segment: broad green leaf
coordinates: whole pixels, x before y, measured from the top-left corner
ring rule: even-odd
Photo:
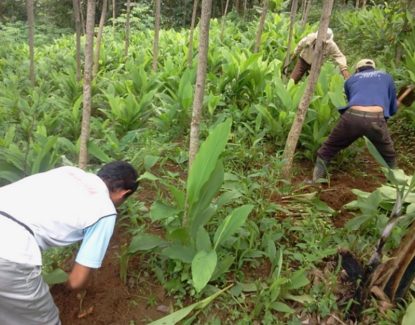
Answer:
[[[203,226],[201,227],[200,227],[197,233],[196,240],[196,247],[197,251],[202,251],[202,250],[206,251],[210,251],[212,248],[211,240],[210,239],[209,234]]]
[[[201,309],[205,308],[208,304],[221,294],[230,288],[232,286],[229,286],[217,292],[201,301],[195,303],[191,305],[181,309],[167,316],[155,321],[148,324],[149,325],[173,325],[177,323],[183,319],[188,315],[195,309]]]
[[[229,119],[224,122],[216,126],[211,132],[207,138],[202,144],[194,160],[189,173],[187,185],[188,201],[189,206],[191,206],[200,199],[200,193],[202,188],[209,178],[216,167],[220,155],[223,151],[227,142],[231,127],[232,121]]]
[[[134,236],[131,241],[128,250],[129,253],[134,253],[138,251],[144,251],[153,249],[153,248],[161,246],[166,245],[166,242],[162,239],[154,235],[148,234],[139,234],[135,236]]]
[[[204,251],[199,251],[194,257],[192,263],[192,273],[193,285],[197,292],[199,292],[204,288],[211,278],[216,267],[217,261],[217,256],[216,251],[212,250],[208,252]]]
[[[155,201],[152,205],[150,209],[150,216],[152,221],[157,221],[167,219],[167,218],[176,216],[180,210],[174,207],[172,207],[159,201]]]
[[[276,301],[278,302],[273,302],[270,306],[270,307],[272,310],[284,313],[286,313],[290,314],[294,312],[294,310],[286,304],[281,302]]]
[[[168,257],[172,259],[179,260],[183,262],[188,264],[192,263],[192,261],[196,253],[196,251],[191,247],[180,245],[174,244],[168,247],[167,247],[161,251],[161,254]]]
[[[111,161],[111,158],[96,144],[92,141],[91,140],[88,144],[88,153],[92,156],[98,159],[102,162],[104,162],[106,163]]]
[[[407,308],[404,316],[402,320],[402,321],[401,325],[411,325],[415,324],[415,300],[412,300],[412,301]]]
[[[253,210],[253,205],[244,205],[233,210],[230,215],[225,218],[218,228],[214,236],[215,250],[222,242],[226,240],[240,227],[244,224],[249,214]]]
[[[242,196],[242,193],[236,190],[231,190],[233,191],[228,191],[222,194],[218,199],[216,203],[218,207],[219,208],[229,203],[233,202],[238,198]]]
[[[147,155],[144,158],[144,166],[146,170],[148,170],[152,168],[158,161],[160,158],[159,156]]]
[[[143,180],[144,179],[152,181],[158,180],[159,178],[151,173],[147,172],[144,172],[139,178],[139,180]]]
[[[289,281],[288,289],[292,290],[301,288],[309,284],[310,282],[307,277],[306,274],[305,270],[298,270],[294,272],[290,278]]]
[[[42,275],[46,283],[50,285],[66,282],[68,278],[68,274],[66,272],[59,268],[56,269],[49,273],[43,273]]]

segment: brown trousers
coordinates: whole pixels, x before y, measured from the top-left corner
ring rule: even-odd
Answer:
[[[328,162],[341,150],[346,148],[359,138],[365,136],[371,141],[382,156],[388,165],[392,168],[396,167],[396,154],[394,148],[393,142],[388,131],[387,125],[383,115],[383,113],[369,113],[348,109],[341,117],[337,124],[332,131],[328,138],[317,152],[318,157],[319,157],[326,162]]]
[[[309,64],[303,59],[299,56],[295,66],[290,76],[290,79],[293,79],[296,85],[299,81],[300,81],[304,74],[308,72],[312,66]]]

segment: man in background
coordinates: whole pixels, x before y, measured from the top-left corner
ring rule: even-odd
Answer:
[[[293,79],[296,84],[300,81],[304,74],[308,73],[309,70],[314,59],[314,50],[317,38],[317,32],[309,34],[300,40],[294,51],[291,61],[298,55],[298,59],[294,68],[289,79]],[[326,40],[323,44],[323,60],[329,58],[335,61],[339,68],[345,80],[350,76],[347,67],[347,60],[333,39],[333,32],[329,27],[326,36]]]
[[[346,81],[344,87],[348,105],[339,109],[341,116],[339,121],[330,134],[328,138],[318,150],[316,163],[313,172],[313,181],[315,182],[319,179],[325,177],[327,166],[334,156],[341,150],[347,147],[359,138],[365,136],[372,142],[391,169],[396,167],[396,155],[393,143],[388,130],[386,121],[397,112],[397,102],[395,85],[391,76],[383,71],[375,70],[375,62],[370,59],[363,59],[358,62],[356,66],[356,72]]]

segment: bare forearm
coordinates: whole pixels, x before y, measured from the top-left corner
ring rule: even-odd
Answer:
[[[91,268],[82,265],[75,262],[72,270],[69,275],[67,283],[67,286],[71,289],[76,290],[74,289],[79,289],[84,287],[88,279],[89,275],[91,271]]]

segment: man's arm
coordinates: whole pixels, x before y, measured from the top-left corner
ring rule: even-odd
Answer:
[[[114,228],[116,216],[112,215],[101,219],[93,225],[84,230],[84,238],[78,253],[72,270],[69,276],[67,284],[69,288],[74,289],[82,288],[86,283],[92,268],[93,269],[99,268],[105,255]]]
[[[334,42],[329,42],[327,47],[330,56],[336,63],[339,67],[342,75],[343,75],[344,79],[348,79],[350,77],[350,73],[348,71],[347,64],[347,60],[345,56],[340,50],[336,43]]]
[[[75,290],[84,287],[91,271],[91,268],[82,265],[75,262],[71,272],[70,272],[67,283],[67,286],[71,289]]]

